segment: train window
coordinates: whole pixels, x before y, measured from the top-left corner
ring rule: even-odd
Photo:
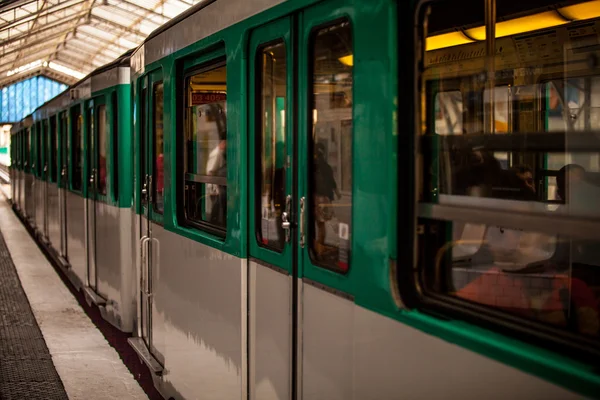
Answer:
[[[55,183],[57,182],[58,160],[58,151],[57,128],[57,116],[50,117],[50,147],[49,153],[50,161],[49,165],[51,182]]]
[[[260,72],[260,85],[261,105],[257,122],[261,126],[256,130],[262,133],[257,138],[257,144],[260,154],[257,174],[260,190],[255,192],[257,196],[256,203],[261,208],[256,211],[258,240],[261,244],[279,251],[283,249],[285,237],[282,227],[281,216],[285,209],[286,177],[285,169],[286,159],[286,132],[285,117],[287,86],[287,80],[286,47],[283,40],[275,44],[265,47],[259,52]]]
[[[42,124],[41,122],[37,122],[35,132],[35,155],[36,159],[35,164],[35,175],[38,177],[42,177],[43,166],[42,165],[42,158],[43,150],[42,146],[43,140],[42,142],[43,137]]]
[[[312,108],[311,118],[312,130],[310,148],[311,159],[309,175],[310,200],[309,221],[315,221],[308,224],[310,231],[310,251],[313,262],[320,266],[344,272],[349,269],[352,220],[352,137],[353,59],[352,30],[349,21],[343,21],[334,25],[316,30],[311,37],[312,50],[311,55],[311,91],[310,96]]]
[[[105,105],[100,105],[96,107],[98,126],[97,130],[98,136],[98,145],[97,154],[98,172],[97,176],[98,182],[98,193],[105,196],[107,193],[107,178],[108,174],[107,169],[107,154],[108,150],[107,129],[106,118],[107,118]]]
[[[141,116],[139,124],[140,130],[140,169],[141,173],[140,182],[140,188],[144,187],[147,177],[148,173],[147,168],[147,157],[146,140],[147,142],[146,133],[146,116],[147,112],[146,108],[147,102],[147,89],[148,88],[144,87],[141,92],[140,107],[140,112]],[[142,202],[146,202],[145,196],[142,196]]]
[[[112,148],[112,187],[113,195],[116,202],[118,199],[118,188],[119,184],[118,177],[119,176],[118,165],[119,165],[118,160],[119,147],[118,142],[118,126],[119,122],[118,113],[118,106],[117,93],[118,92],[114,91],[111,96],[112,108]]]
[[[26,142],[24,147],[25,153],[25,167],[26,172],[27,172],[31,171],[32,153],[31,143],[32,137],[33,132],[32,134],[33,127],[31,127],[26,129],[25,136],[25,142]]]
[[[162,82],[154,83],[153,96],[153,114],[154,154],[153,189],[154,193],[153,196],[154,210],[160,213],[164,213],[164,143],[163,112],[164,105],[163,98],[164,87]]]
[[[63,170],[66,175],[68,163],[68,159],[67,161],[69,155],[68,151],[69,147],[68,130],[68,118],[66,112],[63,112],[59,115],[60,123],[61,151],[60,149],[62,166],[61,175],[61,181],[63,181],[67,176],[63,177]],[[65,182],[61,182],[61,185],[65,185]]]
[[[71,189],[77,191],[82,191],[83,175],[83,141],[84,139],[82,130],[83,128],[83,118],[80,107],[78,106],[71,110],[71,129],[72,135],[70,143],[71,150],[70,167],[72,172],[71,179]]]
[[[187,223],[205,225],[220,235],[223,235],[226,227],[227,203],[227,109],[226,65],[207,68],[186,78],[185,85],[185,128],[184,175],[184,210]]]
[[[419,71],[421,115],[417,133],[420,137],[418,231],[419,284],[432,302],[436,299],[495,321],[518,321],[517,326],[579,346],[600,348],[600,245],[597,233],[600,229],[600,84],[598,48],[590,45],[599,41],[600,36],[593,27],[599,14],[589,15],[588,2],[566,6],[559,2],[540,11],[526,3],[497,2],[497,22],[484,23],[484,0],[468,0],[459,15],[450,2],[429,3],[429,11],[420,24],[425,38],[423,68]]]

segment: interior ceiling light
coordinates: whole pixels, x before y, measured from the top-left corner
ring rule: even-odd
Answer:
[[[342,57],[341,56],[338,60],[345,65],[349,66],[353,66],[353,55],[352,54]]]
[[[580,20],[586,20],[600,17],[600,0],[595,0],[587,2],[564,7],[554,11],[548,11],[528,16],[513,19],[496,23],[496,38],[497,38],[549,28]],[[469,29],[464,32],[454,32],[428,37],[426,40],[426,51],[455,46],[485,40],[486,36],[485,31],[485,26]]]
[[[48,64],[49,68],[53,69],[66,75],[74,77],[78,79],[82,79],[85,75],[83,73],[74,70],[65,66],[58,64],[54,62],[49,62]]]

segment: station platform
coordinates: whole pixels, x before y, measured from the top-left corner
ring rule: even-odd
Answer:
[[[112,399],[155,399],[154,393],[142,387],[144,383],[135,369],[140,360],[133,360],[134,368],[125,365],[123,356],[108,342],[112,339],[99,329],[51,264],[39,248],[5,199],[0,194],[0,399],[85,399],[89,400]]]

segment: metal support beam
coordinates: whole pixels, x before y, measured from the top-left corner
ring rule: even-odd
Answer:
[[[0,24],[0,31],[8,29],[13,29],[21,25],[28,24],[34,18],[34,14],[37,17],[47,17],[53,15],[57,13],[63,12],[68,10],[68,8],[76,6],[84,2],[86,0],[66,0],[50,6],[45,9],[46,10],[41,10],[37,13],[32,13],[12,20],[8,20],[6,23]]]
[[[168,22],[169,18],[162,14],[155,11],[155,10],[147,8],[135,3],[125,0],[120,0],[116,1],[111,1],[110,6],[121,9],[121,10],[130,11],[118,6],[121,4],[124,4],[132,7],[137,9],[141,11],[147,15],[152,15],[163,19],[163,23]],[[136,14],[137,17],[142,15]]]
[[[93,14],[91,18],[97,21],[114,27],[124,32],[126,32],[137,36],[143,39],[145,39],[147,35],[136,29],[133,29],[127,26],[106,19],[98,16]]]

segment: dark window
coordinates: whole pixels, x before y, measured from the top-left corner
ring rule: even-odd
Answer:
[[[58,167],[58,151],[57,128],[57,116],[50,117],[50,149],[49,153],[50,161],[50,170],[51,182],[56,183],[57,179]]]
[[[107,162],[108,146],[109,144],[107,138],[107,125],[106,105],[100,105],[96,108],[97,116],[97,123],[98,145],[97,155],[98,169],[98,193],[105,196],[107,193],[107,181],[108,173]]]
[[[185,140],[184,163],[184,189],[183,187],[185,216],[188,223],[206,226],[213,229],[218,234],[223,235],[226,227],[227,203],[227,164],[226,65],[208,67],[186,78],[185,83]]]
[[[343,21],[334,25],[316,30],[311,37],[311,79],[312,83],[310,95],[312,110],[310,114],[312,129],[310,148],[312,162],[310,166],[309,181],[310,185],[309,210],[310,248],[312,261],[319,266],[345,272],[349,269],[351,248],[352,210],[352,139],[353,59],[352,30],[349,21]]]
[[[119,153],[118,128],[119,123],[118,112],[118,108],[117,91],[113,92],[111,97],[112,101],[112,114],[113,112],[112,124],[112,188],[115,201],[118,200],[119,177],[118,162]]]
[[[88,141],[88,147],[85,153],[87,160],[87,167],[88,179],[86,180],[88,187],[88,191],[92,192],[93,188],[91,187],[92,183],[89,178],[94,173],[94,179],[98,181],[98,176],[96,168],[94,164],[93,159],[96,154],[97,149],[98,145],[98,140],[96,128],[94,118],[94,109],[90,106],[86,111],[86,130],[85,135],[87,135]]]
[[[33,126],[29,128],[28,128],[25,135],[26,140],[25,149],[25,157],[26,171],[29,172],[33,172],[32,167],[33,158],[32,151],[32,136],[34,135],[33,130]]]
[[[69,144],[68,121],[67,114],[68,113],[64,112],[59,115],[60,124],[60,136],[61,148],[60,152],[61,160],[61,185],[66,184],[65,180],[68,178],[68,172],[67,174],[68,166],[69,149],[70,144]],[[63,177],[63,170],[65,175]]]
[[[37,122],[35,128],[36,126],[35,133],[35,145],[36,147],[35,152],[36,156],[35,169],[35,173],[37,177],[42,177],[43,173],[43,167],[42,163],[43,157],[42,158],[43,150],[43,146],[42,148],[43,140],[42,122]]]
[[[257,145],[259,161],[257,165],[257,183],[260,190],[256,190],[256,203],[259,208],[256,213],[257,231],[258,240],[263,245],[281,251],[285,241],[285,234],[282,228],[282,214],[285,210],[286,204],[286,132],[285,115],[287,100],[287,81],[286,48],[284,41],[279,41],[260,50],[258,54],[259,60],[259,79],[260,107],[257,107]]]
[[[140,136],[140,169],[141,173],[140,180],[140,188],[144,188],[146,181],[146,176],[148,175],[147,166],[147,152],[148,150],[146,146],[147,139],[146,136],[146,118],[147,112],[146,108],[147,102],[147,88],[144,87],[142,90],[140,103],[141,103],[140,113],[141,117],[139,122]],[[148,200],[142,195],[142,202],[146,202]]]
[[[432,4],[428,22],[420,21],[429,30],[421,73],[420,102],[424,108],[417,128],[420,136],[419,195],[419,247],[420,285],[427,294],[467,311],[487,316],[494,321],[518,321],[518,325],[572,343],[585,343],[600,349],[600,244],[596,239],[600,224],[600,77],[595,67],[587,61],[597,56],[586,43],[599,40],[597,33],[570,39],[573,25],[567,22],[579,6],[546,5],[542,13],[525,2],[498,3],[496,28],[497,38],[486,43],[496,49],[486,55],[485,25],[483,15],[484,1],[468,0],[460,12],[470,17],[456,15],[455,5],[448,2]],[[542,35],[540,20],[561,22]],[[451,24],[453,14],[469,22]],[[531,44],[549,37],[554,39],[543,44]]]
[[[83,139],[84,139],[82,130],[83,128],[83,118],[79,105],[71,110],[71,123],[72,139],[70,143],[71,150],[70,167],[72,172],[71,189],[77,191],[82,191],[83,173]]]
[[[154,148],[153,195],[154,210],[160,213],[164,213],[164,141],[163,110],[164,106],[163,99],[163,82],[154,83],[153,96],[153,118]]]

